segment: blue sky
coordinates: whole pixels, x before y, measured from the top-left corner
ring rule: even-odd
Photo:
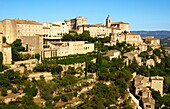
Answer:
[[[7,18],[13,19],[15,18],[24,19],[35,20],[41,22],[51,22],[60,21],[82,15],[88,19],[87,23],[92,24],[101,23],[105,23],[105,19],[109,14],[112,18],[112,21],[122,21],[130,23],[131,29],[132,30],[170,30],[170,0],[0,0],[0,20]]]

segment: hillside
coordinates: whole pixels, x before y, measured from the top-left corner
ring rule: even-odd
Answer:
[[[170,37],[162,39],[161,40],[161,44],[165,47],[170,47]]]
[[[170,31],[131,31],[139,34],[143,37],[146,36],[151,36],[149,35],[154,36],[156,36],[154,37],[162,39],[170,37]]]

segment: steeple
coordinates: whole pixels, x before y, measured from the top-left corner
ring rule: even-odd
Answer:
[[[110,27],[112,22],[112,20],[109,14],[108,17],[106,19],[106,27]]]

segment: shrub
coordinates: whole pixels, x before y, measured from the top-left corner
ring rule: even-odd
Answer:
[[[61,96],[55,96],[53,99],[54,102],[58,102],[61,98]]]

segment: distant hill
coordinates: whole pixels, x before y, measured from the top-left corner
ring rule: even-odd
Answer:
[[[131,31],[141,35],[142,37],[149,36],[156,36],[154,37],[162,39],[170,37],[170,31]]]
[[[161,44],[165,47],[170,47],[170,37],[162,39],[161,40]]]

